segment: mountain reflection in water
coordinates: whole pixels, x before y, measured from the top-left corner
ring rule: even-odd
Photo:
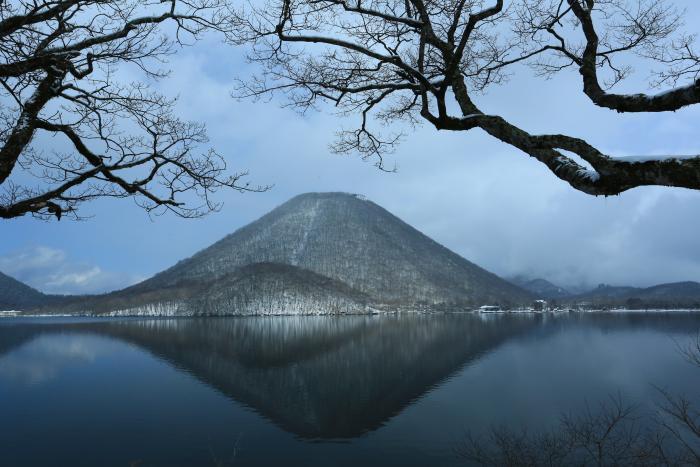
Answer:
[[[467,314],[425,315],[414,314],[393,316],[294,317],[162,319],[131,319],[65,324],[60,332],[90,332],[130,342],[184,370],[233,399],[250,407],[284,429],[303,438],[352,438],[375,429],[466,364],[511,338],[529,329],[541,319],[523,316],[518,318]],[[13,331],[14,346],[41,333],[52,332],[52,325],[27,325]],[[12,340],[0,339],[5,344]]]
[[[580,369],[589,380],[598,372],[605,375],[605,367],[619,364],[613,360],[597,363],[599,349],[582,347],[594,336],[609,336],[622,346],[633,345],[618,336],[633,333],[635,346],[643,347],[652,334],[667,347],[664,356],[674,344],[666,335],[692,336],[700,326],[699,314],[533,314],[485,315],[467,313],[461,314],[404,314],[377,316],[256,317],[238,318],[59,320],[10,319],[0,322],[0,394],[3,386],[2,371],[7,357],[49,338],[72,336],[93,336],[115,342],[125,342],[134,348],[144,351],[262,416],[299,440],[354,440],[374,432],[416,404],[456,374],[465,379],[463,368],[479,367],[479,371],[440,397],[462,400],[463,416],[475,423],[492,418],[499,401],[487,399],[502,397],[509,384],[531,397],[520,402],[516,408],[539,404],[544,409],[558,397],[582,400],[588,395],[572,393],[577,389],[570,376],[556,374],[569,363],[556,359],[571,359],[571,346],[580,346],[581,358],[592,360]],[[479,364],[508,344],[517,343],[511,362]],[[544,342],[553,347],[532,355],[545,355],[546,361],[527,360],[528,351]],[[188,405],[187,390],[173,388],[171,396]],[[436,423],[437,419],[417,421],[427,430]],[[500,386],[487,387],[481,380],[496,381]],[[629,372],[635,369],[633,362],[622,362]],[[622,374],[617,366],[608,372],[614,376]],[[100,371],[124,371],[117,365]],[[450,428],[452,438],[461,434]],[[92,388],[81,388],[81,393],[89,393]]]

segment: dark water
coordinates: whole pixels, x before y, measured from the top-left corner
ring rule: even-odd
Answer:
[[[562,412],[573,412],[617,392],[650,411],[659,397],[654,385],[691,396],[700,393],[700,372],[680,357],[676,346],[695,337],[700,329],[700,314],[644,314],[478,315],[469,314],[332,317],[302,317],[90,320],[0,319],[0,465],[164,465],[297,465],[301,466],[414,465],[460,465],[452,449],[467,430],[477,433],[499,425],[540,429],[553,426]]]

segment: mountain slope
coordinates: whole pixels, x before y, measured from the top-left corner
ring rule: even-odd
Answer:
[[[47,303],[52,298],[31,287],[11,277],[0,272],[0,311],[5,310],[21,310],[35,307]]]
[[[209,281],[234,272],[244,266],[260,263],[284,264],[310,271],[340,282],[377,302],[388,304],[471,305],[490,303],[512,304],[526,302],[532,297],[529,293],[468,261],[432,240],[374,203],[347,193],[310,193],[295,197],[254,222],[156,276],[126,290],[133,293],[170,287],[184,281]]]
[[[368,312],[368,297],[340,282],[312,272],[288,265],[271,263],[257,263],[239,268],[235,272],[207,280],[181,280],[177,284],[151,289],[128,289],[99,296],[76,297],[74,301],[61,307],[61,312],[76,313],[88,311],[95,314],[168,316],[183,315],[218,315],[319,314],[356,314]]]

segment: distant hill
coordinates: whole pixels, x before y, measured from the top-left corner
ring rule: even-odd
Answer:
[[[143,282],[118,292],[76,300],[63,309],[100,313],[117,312],[127,314],[231,314],[349,312],[366,312],[376,309],[468,309],[485,304],[512,306],[529,303],[533,297],[530,293],[477,266],[434,241],[379,206],[356,195],[344,193],[310,193],[295,197],[264,216],[187,259]]]
[[[37,307],[45,304],[51,301],[51,297],[42,293],[35,289],[15,279],[0,272],[0,311],[15,310],[22,310]]]
[[[700,308],[700,283],[690,281],[662,284],[646,288],[640,288],[625,286],[613,286],[602,284],[587,293],[577,295],[572,299],[576,302],[583,302],[587,301],[593,304],[599,304],[615,306],[625,306],[629,308],[672,308],[677,307]]]
[[[538,298],[547,299],[558,299],[568,297],[572,295],[572,293],[562,287],[558,286],[547,280],[540,278],[531,279],[523,276],[516,276],[509,279],[514,284],[524,289],[529,291]]]

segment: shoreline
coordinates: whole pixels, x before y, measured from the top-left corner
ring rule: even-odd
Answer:
[[[700,313],[700,309],[692,309],[679,308],[675,309],[602,309],[580,310],[555,310],[539,311],[527,309],[502,310],[494,311],[466,310],[410,310],[376,311],[364,313],[326,313],[322,312],[300,313],[289,313],[277,312],[254,314],[227,314],[205,315],[177,314],[123,314],[65,313],[27,313],[15,310],[0,311],[0,319],[25,318],[103,318],[107,319],[124,318],[218,318],[251,317],[328,316],[340,317],[345,316],[372,316],[410,314],[460,314],[465,313],[481,315],[555,315],[577,313],[623,314],[628,313],[633,314],[652,313],[656,314],[669,313]]]

